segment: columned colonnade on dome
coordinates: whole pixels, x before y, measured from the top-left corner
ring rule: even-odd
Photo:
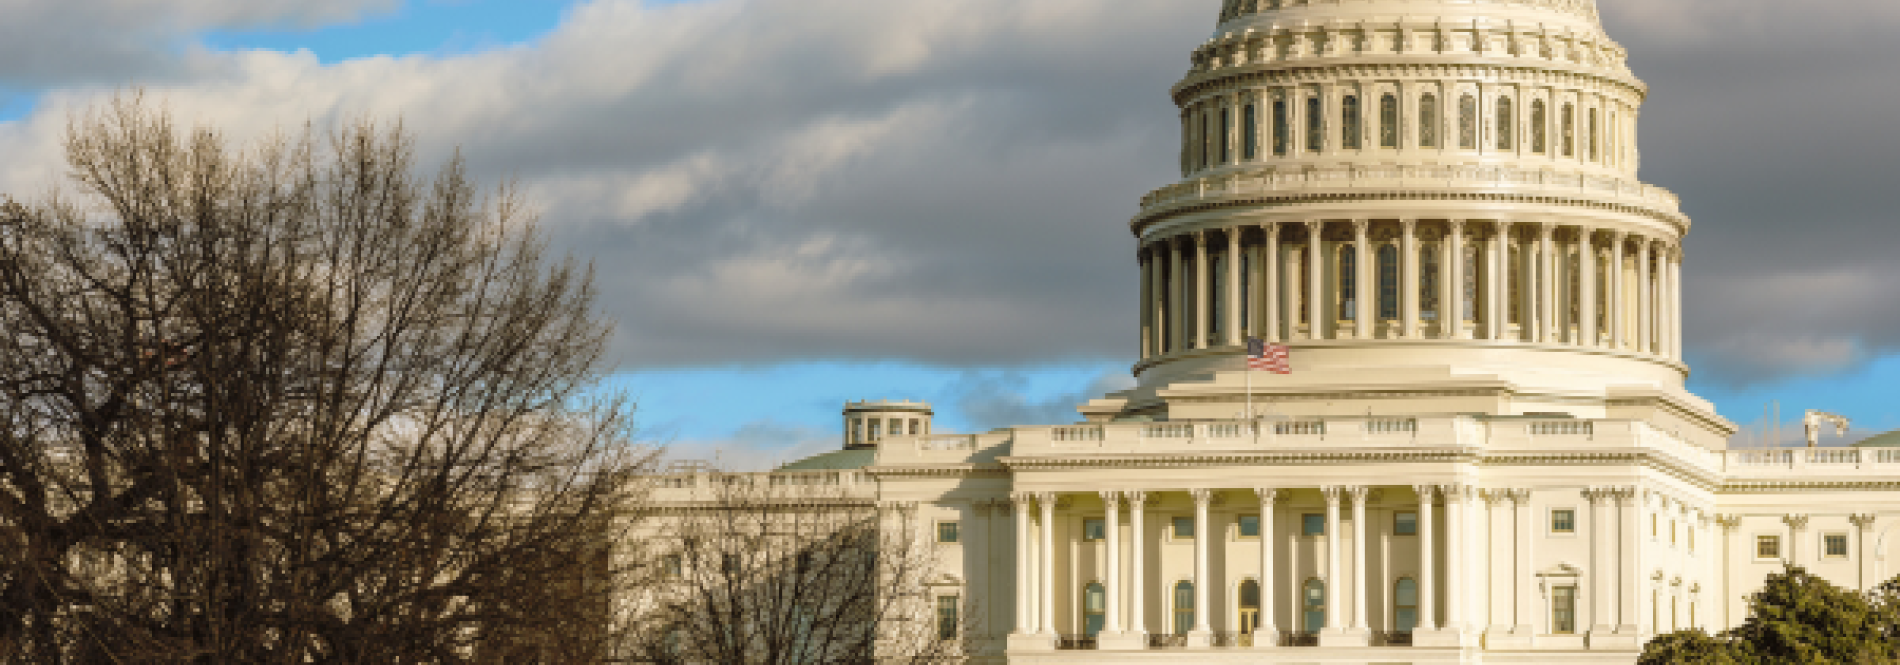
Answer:
[[[1667,239],[1561,223],[1488,220],[1318,220],[1249,224],[1181,233],[1142,246],[1142,355],[1144,359],[1199,349],[1240,346],[1248,335],[1279,342],[1362,339],[1470,339],[1582,346],[1681,359],[1680,246]]]

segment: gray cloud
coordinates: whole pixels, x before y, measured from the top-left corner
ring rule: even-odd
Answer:
[[[1107,373],[1097,377],[1079,391],[1052,395],[1043,395],[1030,389],[1028,378],[1021,373],[988,371],[967,373],[949,388],[954,407],[972,426],[972,431],[979,432],[1006,427],[1042,424],[1065,424],[1080,421],[1077,405],[1107,393],[1134,387],[1133,377],[1125,373]]]
[[[615,356],[629,368],[818,358],[905,359],[959,366],[1132,357],[1136,274],[1125,223],[1143,192],[1174,179],[1175,113],[1165,94],[1213,23],[1216,0],[711,0],[663,8],[629,0],[599,0],[576,7],[564,25],[533,45],[465,56],[373,58],[325,66],[303,53],[181,54],[162,64],[176,72],[153,86],[187,118],[217,123],[239,137],[311,119],[321,125],[356,115],[404,115],[431,160],[459,144],[486,178],[514,177],[543,208],[557,244],[598,262],[607,307],[623,321]],[[1900,145],[1887,117],[1900,98],[1891,63],[1900,62],[1900,5],[1881,0],[1602,0],[1610,33],[1631,48],[1634,67],[1654,88],[1643,119],[1645,179],[1678,190],[1697,223],[1688,248],[1688,332],[1699,370],[1728,383],[1836,369],[1900,348],[1900,300],[1879,297],[1897,275],[1886,256],[1900,236],[1885,203]],[[52,178],[60,109],[98,98],[81,84],[60,93],[36,117],[0,128],[0,183],[6,191],[32,190]],[[208,7],[236,7],[239,0],[196,0]]]
[[[71,85],[75,83],[118,83],[133,78],[171,78],[189,70],[181,60],[187,58],[198,32],[209,29],[290,26],[306,27],[350,21],[366,13],[394,9],[401,0],[0,0],[0,63],[0,88],[31,89],[48,85]]]

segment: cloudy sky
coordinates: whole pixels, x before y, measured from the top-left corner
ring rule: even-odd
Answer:
[[[0,0],[0,191],[30,198],[63,181],[56,144],[67,114],[127,86],[142,86],[187,121],[217,124],[236,140],[283,126],[401,116],[432,162],[459,146],[483,179],[516,179],[539,207],[558,245],[596,263],[609,310],[620,322],[614,383],[640,396],[647,432],[686,451],[755,465],[835,447],[842,400],[881,397],[931,399],[945,430],[1072,419],[1077,400],[1129,382],[1137,275],[1126,224],[1141,194],[1172,179],[1176,124],[1165,90],[1184,70],[1188,50],[1212,32],[1215,0]],[[1891,196],[1900,176],[1900,3],[1889,0],[1601,0],[1610,34],[1632,50],[1634,70],[1653,87],[1642,122],[1645,180],[1680,192],[1696,225],[1688,244],[1686,311],[1694,387],[1739,423],[1759,420],[1763,404],[1842,410],[1866,430],[1900,428],[1900,232]]]

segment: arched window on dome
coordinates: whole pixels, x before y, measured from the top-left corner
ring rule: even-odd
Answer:
[[[1478,111],[1476,97],[1466,93],[1461,99],[1459,105],[1459,148],[1464,149],[1474,149],[1478,148],[1477,127],[1477,115]]]
[[[1598,109],[1590,109],[1588,119],[1588,133],[1586,137],[1588,145],[1590,161],[1595,162],[1599,161],[1599,140]]]
[[[1355,95],[1348,95],[1343,98],[1341,110],[1342,116],[1342,149],[1353,150],[1361,149],[1361,142],[1362,118],[1359,97]]]
[[[1257,146],[1259,137],[1257,111],[1256,106],[1250,103],[1244,106],[1242,116],[1243,131],[1242,142],[1242,156],[1244,160],[1251,161],[1257,159]]]
[[[1574,146],[1575,140],[1574,106],[1567,103],[1562,108],[1560,116],[1560,126],[1562,142],[1562,156],[1567,158],[1575,156]]]
[[[1354,321],[1356,317],[1356,252],[1353,244],[1347,242],[1338,248],[1338,268],[1337,282],[1340,286],[1339,291],[1337,320]]]
[[[1319,97],[1315,96],[1307,99],[1306,119],[1306,138],[1307,150],[1311,152],[1320,152],[1324,146],[1323,103]]]
[[[1546,151],[1547,143],[1547,115],[1545,102],[1541,99],[1532,101],[1530,122],[1531,138],[1531,153],[1542,154]]]
[[[1380,147],[1390,149],[1395,149],[1399,147],[1399,102],[1395,94],[1387,93],[1382,96],[1380,106]]]
[[[1504,151],[1514,150],[1514,136],[1515,116],[1513,102],[1510,97],[1500,97],[1497,102],[1496,123],[1497,149]]]
[[[1462,279],[1462,321],[1476,323],[1479,319],[1478,315],[1482,294],[1478,286],[1480,282],[1480,250],[1474,245],[1466,245],[1464,249]]]
[[[1420,304],[1420,316],[1422,321],[1437,321],[1439,317],[1441,284],[1441,256],[1442,246],[1437,243],[1425,243],[1420,246],[1419,266],[1419,291],[1415,296]]]
[[[1282,157],[1287,156],[1291,146],[1288,112],[1288,103],[1284,100],[1274,100],[1272,107],[1272,119],[1273,155]]]
[[[1393,244],[1384,244],[1378,252],[1379,318],[1383,320],[1395,320],[1399,318],[1400,302],[1400,285],[1399,252]]]
[[[1439,112],[1436,94],[1427,93],[1421,97],[1419,104],[1419,148],[1438,148],[1438,136]]]

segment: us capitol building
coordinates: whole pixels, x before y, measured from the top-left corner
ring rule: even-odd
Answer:
[[[1627,52],[1603,32],[1594,0],[1228,0],[1172,96],[1180,110],[1182,180],[1146,195],[1132,223],[1140,281],[1138,386],[1080,405],[1083,422],[951,436],[930,431],[930,407],[910,402],[856,402],[845,407],[846,448],[774,472],[822,476],[880,504],[911,506],[937,539],[942,569],[929,588],[943,612],[969,607],[978,659],[1014,663],[1398,663],[1631,662],[1652,636],[1690,627],[1721,631],[1746,617],[1745,597],[1789,561],[1848,588],[1868,588],[1897,573],[1887,555],[1900,552],[1900,448],[1728,449],[1737,427],[1686,389],[1680,316],[1682,244],[1691,226],[1671,192],[1639,181],[1638,122],[1648,88],[1626,67]],[[1253,336],[1290,348],[1291,374],[1247,370],[1245,340]]]

